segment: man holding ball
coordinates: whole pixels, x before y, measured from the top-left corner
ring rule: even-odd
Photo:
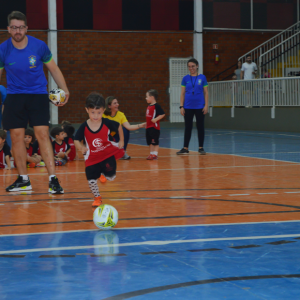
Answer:
[[[26,16],[22,12],[14,11],[8,17],[8,31],[12,37],[0,45],[0,82],[4,67],[5,68],[7,81],[7,95],[3,115],[3,126],[5,130],[10,130],[12,143],[12,150],[19,176],[15,182],[6,188],[6,192],[24,191],[32,189],[27,173],[26,158],[27,154],[24,141],[25,130],[28,124],[34,129],[34,132],[40,146],[41,155],[47,167],[49,175],[49,193],[56,194],[64,193],[55,174],[55,168],[53,152],[49,136],[49,125],[50,115],[49,102],[47,88],[47,81],[43,69],[43,63],[47,67],[59,88],[63,89],[66,94],[66,101],[58,106],[62,106],[67,103],[69,96],[69,92],[63,75],[53,59],[52,54],[47,46],[44,42],[26,34],[28,29]]]

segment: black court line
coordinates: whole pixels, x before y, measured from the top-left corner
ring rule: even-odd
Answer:
[[[7,258],[23,258],[27,255],[0,255],[0,257]]]
[[[281,240],[283,241],[279,241],[266,243],[267,244],[276,245],[280,245],[282,244],[293,243],[297,241],[293,241]]]
[[[71,257],[75,257],[75,255],[40,255],[39,258],[57,258],[62,257],[60,258]]]
[[[171,251],[157,251],[153,252],[139,252],[143,255],[148,255],[163,254],[174,254],[177,252]]]
[[[206,249],[199,249],[187,250],[187,251],[191,252],[195,252],[210,251],[218,251],[223,249],[213,248],[208,248]]]
[[[277,211],[255,212],[239,213],[221,214],[216,214],[196,215],[174,216],[151,217],[137,218],[127,218],[119,219],[119,221],[129,220],[133,221],[136,220],[165,219],[187,218],[192,218],[213,217],[228,216],[249,215],[267,214],[288,213],[296,213],[300,212],[300,210],[293,210],[291,211]],[[1,224],[0,227],[6,227],[25,226],[45,225],[56,224],[63,224],[74,223],[89,222],[93,222],[93,220],[78,220],[74,221],[52,222],[43,223],[39,223],[17,224]]]
[[[173,189],[151,190],[119,190],[101,191],[101,193],[115,193],[134,192],[162,192],[183,191],[234,191],[255,190],[300,190],[300,187],[296,188],[282,187],[283,188],[277,187],[267,187],[263,188],[229,188],[217,189],[219,188],[213,189]],[[49,195],[49,193],[37,193],[23,194],[19,193],[21,194],[0,194],[0,196],[7,196],[11,197],[16,196],[26,196],[31,195],[29,196],[40,195]],[[73,194],[91,194],[91,192],[89,191],[81,191],[71,192],[65,191],[65,193],[60,195]]]
[[[300,278],[300,274],[284,274],[282,275],[263,275],[251,276],[231,277],[219,278],[186,282],[181,283],[162,286],[129,292],[113,296],[102,299],[103,300],[122,300],[140,296],[173,289],[182,288],[199,285],[216,283],[231,282],[233,281],[252,280],[275,279],[280,278],[280,279],[293,278]],[[153,294],[153,299],[159,298],[159,296],[155,297]]]
[[[244,249],[248,248],[261,247],[260,245],[255,245],[251,244],[253,245],[249,245],[237,246],[232,246],[228,248],[239,249]]]
[[[91,257],[100,257],[115,256],[126,256],[128,255],[121,253],[117,253],[119,254],[105,254],[97,255],[93,254],[89,256]]]

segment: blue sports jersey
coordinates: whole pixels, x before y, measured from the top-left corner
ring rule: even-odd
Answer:
[[[203,92],[203,88],[208,86],[208,84],[205,76],[201,74],[197,76],[198,77],[188,75],[184,76],[182,80],[181,86],[185,87],[186,93],[185,91],[184,108],[187,109],[202,109],[205,105],[205,101]]]
[[[18,49],[14,47],[11,38],[7,40],[0,45],[0,69],[5,68],[7,81],[7,94],[47,94],[47,81],[43,69],[43,63],[47,63],[51,61],[52,57],[52,53],[48,47],[43,41],[27,35],[28,39],[28,45],[23,49]]]
[[[7,94],[6,89],[4,86],[0,85],[0,91],[2,102],[1,100],[0,107],[0,129],[2,125],[2,105],[4,104],[6,97]]]

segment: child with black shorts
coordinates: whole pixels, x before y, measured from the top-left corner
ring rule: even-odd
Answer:
[[[84,156],[86,168],[85,171],[89,186],[94,196],[94,201],[92,206],[96,207],[102,204],[102,200],[98,186],[97,181],[103,173],[107,180],[114,180],[116,176],[116,160],[124,156],[125,152],[123,148],[124,144],[124,138],[122,126],[118,123],[102,117],[105,109],[105,100],[99,93],[93,92],[87,97],[85,108],[89,116],[89,119],[81,125],[76,134],[74,142],[77,150],[82,152]],[[109,140],[109,133],[113,131],[119,133],[120,139],[119,143],[114,142]],[[85,145],[81,142],[85,140]]]
[[[160,129],[160,123],[159,121],[166,115],[161,107],[156,101],[158,97],[158,93],[156,90],[152,89],[146,93],[146,100],[149,105],[147,108],[146,115],[146,139],[147,143],[150,147],[150,154],[147,158],[147,160],[157,160],[158,158],[159,143]]]
[[[68,144],[64,141],[65,135],[65,134],[64,130],[60,127],[54,127],[53,129],[52,127],[50,134],[54,139],[52,142],[52,148],[53,146],[55,164],[56,166],[60,166],[65,165],[68,161],[68,156],[71,150],[70,145]]]

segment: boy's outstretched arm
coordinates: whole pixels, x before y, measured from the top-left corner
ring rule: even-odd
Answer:
[[[121,149],[124,147],[124,137],[122,125],[120,124],[119,128],[118,129],[119,136],[120,140],[119,138],[119,142],[118,144],[120,145],[118,146],[120,150]]]
[[[164,113],[163,115],[159,115],[159,116],[151,120],[153,122],[151,123],[156,123],[157,122],[166,116],[165,115]]]
[[[10,157],[11,156],[7,155],[6,154],[5,159],[7,165],[7,169],[11,170],[9,169],[11,169]]]
[[[86,147],[78,140],[74,140],[74,144],[77,150],[80,151],[84,156],[88,150],[87,147]]]

